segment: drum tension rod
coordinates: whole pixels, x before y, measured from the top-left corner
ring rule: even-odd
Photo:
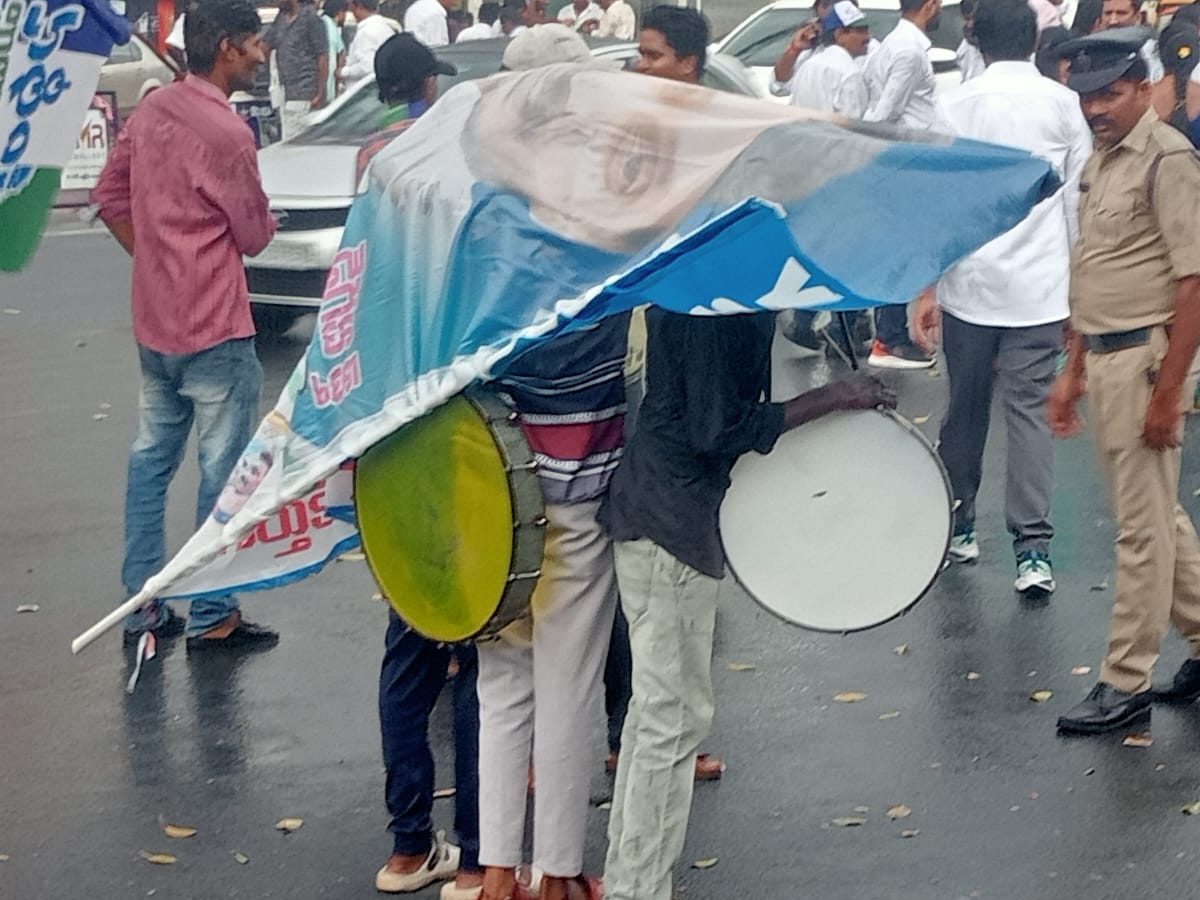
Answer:
[[[532,572],[510,574],[507,579],[507,582],[511,584],[516,581],[535,579],[539,578],[541,574],[540,569]]]

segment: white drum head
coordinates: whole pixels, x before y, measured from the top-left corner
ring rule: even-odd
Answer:
[[[721,536],[730,569],[743,588],[767,610],[789,622],[817,631],[846,632],[875,627],[907,611],[928,589],[939,574],[952,534],[952,496],[948,479],[935,450],[913,426],[893,412],[838,412],[782,434],[771,454],[744,453],[732,470],[732,482],[720,511]]]

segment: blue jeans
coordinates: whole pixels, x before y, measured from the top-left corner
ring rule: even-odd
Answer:
[[[432,813],[434,782],[434,762],[428,740],[429,718],[445,681],[452,648],[429,640],[412,631],[394,612],[390,611],[380,678],[379,705],[382,745],[386,775],[385,798],[391,818],[388,829],[393,833],[393,853],[414,856],[428,853],[432,846]],[[461,849],[460,870],[479,871],[479,833],[478,762],[479,706],[476,688],[478,667],[475,645],[457,645],[452,649],[460,665],[454,683],[455,797],[455,828]]]
[[[200,476],[196,513],[197,528],[208,517],[227,478],[250,439],[257,416],[262,373],[252,338],[230,340],[194,354],[163,354],[138,345],[142,380],[139,402],[139,427],[129,456],[125,512],[125,554],[121,577],[128,595],[134,594],[167,562],[164,520],[168,487],[181,462],[193,423],[197,430]],[[197,635],[215,626],[238,608],[235,597],[229,596],[191,600],[187,634]],[[142,631],[161,622],[163,601],[155,600],[152,607],[129,616],[124,627],[129,631]]]
[[[898,304],[876,307],[875,314],[876,337],[884,346],[889,348],[910,343],[907,321],[907,304]]]

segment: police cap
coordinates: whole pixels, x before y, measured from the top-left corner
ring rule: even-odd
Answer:
[[[1106,30],[1069,41],[1058,47],[1058,57],[1068,59],[1070,63],[1067,83],[1070,88],[1081,94],[1099,91],[1126,75],[1140,59],[1140,49],[1151,37],[1150,29],[1140,26],[1131,26]]]

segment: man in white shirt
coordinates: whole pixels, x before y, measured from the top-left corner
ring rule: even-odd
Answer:
[[[557,15],[557,21],[580,32],[588,22],[599,22],[603,16],[603,9],[593,0],[573,0],[561,8]]]
[[[841,114],[859,120],[866,111],[868,97],[865,81],[856,60],[866,54],[870,36],[867,19],[863,12],[849,0],[838,0],[821,21],[821,44],[794,77],[791,98],[792,105]]]
[[[930,130],[936,118],[934,73],[928,52],[931,45],[927,32],[935,29],[940,17],[941,0],[900,0],[901,20],[869,59],[864,73],[869,95],[869,107],[864,117],[866,121],[887,123],[914,130]],[[876,336],[867,363],[875,367],[898,369],[931,368],[934,358],[913,344],[908,333],[906,304],[877,307],[875,312]]]
[[[616,38],[623,40],[632,40],[636,32],[636,17],[632,6],[625,0],[598,0],[598,4],[603,11],[602,16],[594,27],[589,22],[584,24],[580,30],[598,37]]]
[[[355,34],[347,53],[345,64],[339,73],[345,88],[374,73],[374,59],[378,50],[396,31],[393,21],[386,18],[378,13],[378,0],[352,0],[350,7],[357,24]]]
[[[1016,590],[1026,596],[1046,596],[1055,589],[1049,554],[1053,448],[1045,410],[1063,340],[1063,322],[1068,316],[1070,250],[1076,238],[1080,177],[1092,149],[1091,134],[1075,93],[1037,70],[1029,60],[1037,41],[1036,16],[1024,0],[982,0],[973,29],[988,66],[984,74],[939,99],[942,121],[961,137],[1013,146],[1050,161],[1063,181],[1063,188],[1034,208],[1021,223],[960,261],[937,282],[935,301],[929,292],[920,299],[913,323],[918,341],[931,349],[938,331],[939,309],[950,396],[949,407],[941,427],[939,449],[958,502],[949,558],[963,563],[979,558],[974,528],[975,508],[994,386],[998,386],[1006,417],[1007,441],[1006,518],[1017,560]]]
[[[476,23],[464,29],[458,34],[455,43],[462,43],[477,40],[489,39],[496,36],[494,27],[499,18],[500,4],[491,0],[487,0],[480,5],[478,12],[478,19]]]
[[[416,0],[404,14],[404,29],[427,47],[432,48],[448,46],[450,42],[447,18],[447,8],[453,4],[455,0]]]
[[[983,57],[975,43],[973,32],[973,20],[978,4],[978,0],[962,0],[960,7],[963,25],[963,39],[956,51],[956,62],[962,82],[970,80],[982,74],[985,68]]]

